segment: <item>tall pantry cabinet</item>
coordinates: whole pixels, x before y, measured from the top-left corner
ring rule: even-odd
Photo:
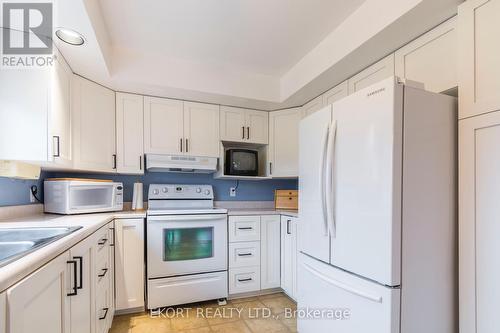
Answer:
[[[500,331],[500,323],[497,318],[500,305],[500,268],[498,264],[500,253],[500,243],[498,239],[500,232],[500,221],[498,217],[498,199],[500,195],[500,104],[500,45],[497,40],[500,33],[500,21],[497,16],[500,11],[500,0],[468,0],[459,7],[459,85],[460,89],[459,108],[459,194],[459,249],[460,333],[496,333]]]

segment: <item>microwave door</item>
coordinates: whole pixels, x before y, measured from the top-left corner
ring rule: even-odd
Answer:
[[[106,185],[97,185],[99,186],[89,185],[84,185],[70,186],[69,193],[69,207],[71,211],[80,211],[100,209],[109,209],[113,207],[114,203],[114,187],[112,184]]]

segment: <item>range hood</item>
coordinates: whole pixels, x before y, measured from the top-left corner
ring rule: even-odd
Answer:
[[[150,172],[163,172],[198,173],[203,173],[207,174],[216,172],[217,168],[217,158],[207,157],[199,157],[170,155],[146,154],[146,169]]]

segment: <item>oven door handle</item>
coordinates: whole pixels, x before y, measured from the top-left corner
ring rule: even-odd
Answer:
[[[148,222],[151,221],[157,222],[174,221],[209,221],[213,220],[226,219],[228,215],[224,214],[211,214],[207,215],[174,215],[152,216],[148,216],[147,218]]]

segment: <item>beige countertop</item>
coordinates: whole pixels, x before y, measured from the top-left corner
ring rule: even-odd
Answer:
[[[82,228],[60,239],[26,255],[19,259],[0,268],[0,292],[5,290],[61,254],[99,229],[114,219],[125,218],[145,218],[146,212],[121,211],[108,213],[77,215],[67,215],[39,214],[32,216],[25,217],[0,221],[0,228],[33,227],[63,227],[82,226]]]
[[[271,208],[229,208],[228,211],[228,215],[264,215],[283,215],[293,217],[298,217],[298,211],[296,210],[283,210]]]

